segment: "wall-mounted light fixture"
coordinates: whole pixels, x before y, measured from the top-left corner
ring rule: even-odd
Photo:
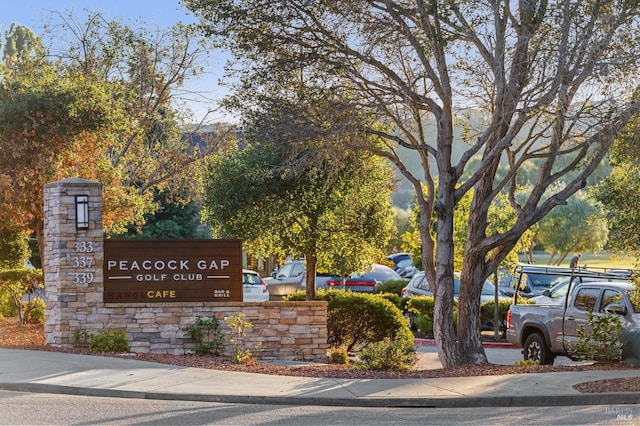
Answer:
[[[89,210],[88,195],[75,195],[76,213],[76,229],[89,229]]]

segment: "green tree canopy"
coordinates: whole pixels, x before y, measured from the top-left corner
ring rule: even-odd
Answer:
[[[636,254],[640,253],[640,234],[638,230],[640,226],[640,169],[640,157],[640,117],[636,116],[616,141],[611,153],[611,161],[613,168],[609,176],[592,190],[593,195],[604,207],[609,233],[608,246],[623,253]]]
[[[246,249],[256,255],[281,254],[304,254],[307,261],[307,297],[313,299],[316,264],[319,271],[346,273],[361,269],[379,259],[391,232],[392,216],[390,201],[390,167],[384,161],[364,152],[347,155],[340,164],[326,164],[323,168],[309,165],[303,169],[288,166],[291,159],[285,145],[273,146],[258,143],[217,158],[207,168],[204,216],[211,222],[214,233],[221,237],[244,238]]]
[[[607,241],[607,222],[601,206],[587,196],[586,192],[581,191],[567,201],[566,205],[557,207],[548,214],[539,224],[536,239],[551,255],[548,263],[560,265],[570,253],[601,251]]]

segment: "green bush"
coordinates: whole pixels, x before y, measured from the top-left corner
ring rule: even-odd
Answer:
[[[494,301],[488,301],[480,304],[480,323],[488,327],[493,327],[494,319],[494,308],[495,304]],[[498,300],[498,318],[499,330],[502,331],[506,330],[506,316],[509,309],[512,304],[512,300]]]
[[[45,309],[46,307],[44,302],[40,297],[36,297],[28,302],[23,302],[24,320],[25,323],[43,324],[45,323]]]
[[[408,299],[405,309],[406,315],[411,328],[419,330],[426,334],[433,334],[433,317],[435,301],[433,296],[415,296]],[[457,326],[457,303],[454,302],[453,313],[453,322],[454,330]]]
[[[357,366],[372,370],[392,370],[399,371],[412,369],[415,362],[415,349],[412,344],[410,348],[402,338],[391,339],[389,336],[380,341],[371,343],[363,349]]]
[[[200,316],[196,316],[196,320],[194,324],[184,329],[185,334],[196,342],[195,350],[196,354],[204,355],[211,354],[216,356],[219,355],[224,345],[224,338],[218,320],[214,317],[210,320],[203,320]]]
[[[332,350],[329,357],[329,362],[333,364],[349,364],[349,358],[348,353],[345,349],[339,348]]]
[[[88,348],[91,342],[93,335],[89,331],[85,329],[75,330],[74,333],[73,346],[77,348],[84,347]]]
[[[405,310],[411,314],[433,318],[433,313],[434,309],[435,301],[433,296],[417,296],[411,297],[407,300]]]
[[[433,334],[433,320],[431,317],[420,315],[416,315],[411,317],[411,322],[410,327],[411,327],[421,334],[432,336]]]
[[[620,335],[622,328],[620,317],[614,314],[595,315],[590,311],[588,322],[592,329],[591,333],[586,331],[584,325],[580,325],[577,331],[578,337],[576,352],[578,359],[583,360],[593,360],[601,362],[619,362],[622,358],[622,344],[620,340]]]
[[[377,293],[376,295],[389,301],[395,305],[398,309],[403,310],[406,302],[406,299],[401,297],[398,295],[394,293]]]
[[[387,337],[391,338],[408,347],[413,347],[413,335],[409,329],[402,313],[394,304],[383,298],[373,295],[351,292],[337,291],[328,302],[327,311],[328,342],[331,347],[343,347],[350,351],[361,348],[371,343],[380,341]]]
[[[89,352],[129,352],[130,348],[125,331],[121,329],[100,329],[97,334],[92,336],[89,345]]]
[[[392,293],[401,296],[401,292],[403,288],[407,285],[407,281],[401,280],[389,280],[382,283],[377,286],[377,293]]]
[[[31,305],[25,306],[22,300],[23,296],[29,292],[34,290],[34,286],[44,288],[43,273],[41,269],[17,268],[19,269],[6,269],[0,270],[0,288],[2,304],[2,316],[19,316],[20,324],[25,324],[28,319],[29,310]],[[7,305],[13,304],[14,309]],[[28,308],[26,312],[24,308]]]
[[[20,314],[18,308],[14,302],[12,297],[10,293],[7,289],[0,287],[0,317],[4,317],[11,318],[16,317]]]

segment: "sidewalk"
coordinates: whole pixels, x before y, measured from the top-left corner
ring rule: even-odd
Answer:
[[[426,407],[520,406],[545,406],[640,403],[640,396],[636,393],[582,394],[572,389],[572,385],[583,382],[621,377],[640,376],[640,370],[598,371],[427,379],[386,379],[360,380],[279,376],[192,368],[117,358],[38,351],[0,349],[0,389],[14,391],[128,398],[292,405]],[[433,363],[435,354],[423,354],[425,362]]]

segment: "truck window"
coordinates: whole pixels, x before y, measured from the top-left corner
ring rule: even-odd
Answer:
[[[623,299],[622,293],[616,290],[610,289],[605,289],[602,299],[600,307],[600,312],[605,312],[604,309],[609,305],[613,303],[622,303]]]
[[[599,289],[591,288],[584,288],[579,290],[575,297],[574,306],[577,309],[585,311],[594,311],[596,304],[597,298],[599,293]]]

